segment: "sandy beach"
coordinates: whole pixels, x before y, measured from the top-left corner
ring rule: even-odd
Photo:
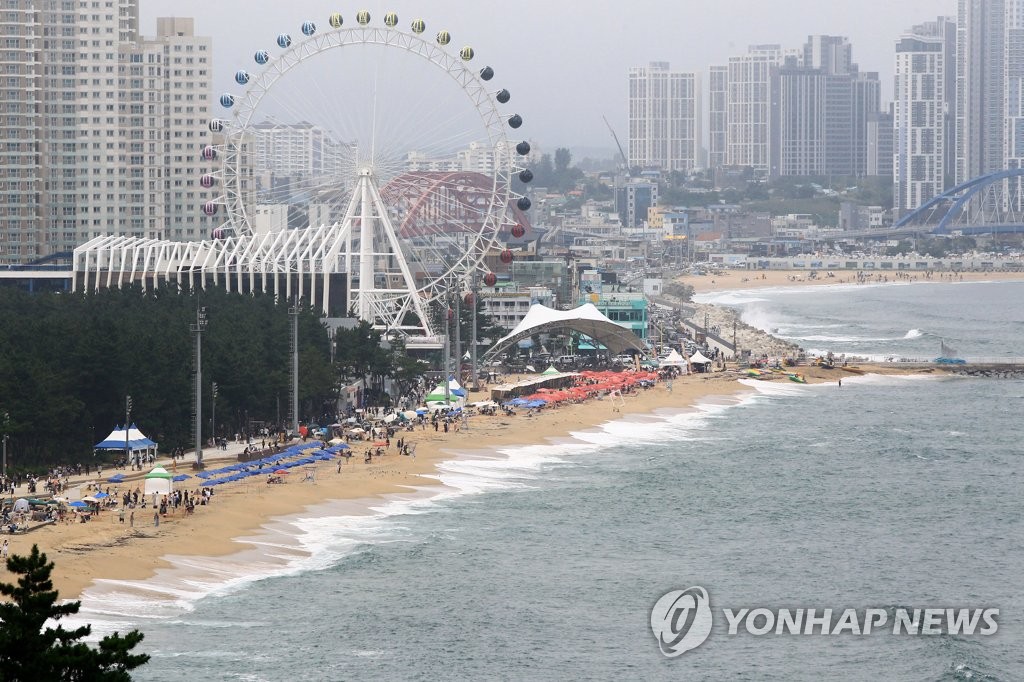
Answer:
[[[726,269],[719,275],[688,275],[677,278],[678,282],[694,287],[697,294],[708,293],[718,291],[788,286],[822,286],[855,283],[857,273],[853,271],[841,270],[834,271],[834,277],[827,277],[823,271],[818,271],[818,276],[810,280],[808,270],[781,270],[759,271],[733,270]],[[928,279],[922,272],[873,271],[869,273],[872,283],[879,281],[898,282],[939,282],[1024,281],[1024,272],[968,272],[958,273],[955,278],[947,273],[936,273]],[[896,274],[907,274],[906,278],[897,278]]]
[[[53,581],[63,598],[76,598],[97,579],[145,580],[174,564],[168,557],[195,556],[223,556],[245,551],[251,546],[245,541],[271,520],[302,512],[319,503],[335,500],[359,501],[367,508],[371,500],[439,484],[433,477],[439,464],[467,451],[479,452],[495,451],[503,446],[555,442],[571,434],[631,414],[651,413],[661,409],[686,409],[706,400],[728,400],[752,389],[736,381],[743,377],[734,371],[684,376],[674,380],[671,391],[664,382],[626,398],[620,409],[609,400],[590,400],[541,410],[529,417],[524,409],[514,416],[472,416],[469,429],[446,433],[425,429],[399,433],[407,442],[416,444],[416,457],[400,456],[395,447],[369,464],[363,463],[364,444],[352,443],[355,454],[338,474],[336,460],[318,463],[314,482],[304,482],[298,470],[281,485],[267,485],[261,476],[217,487],[210,506],[197,506],[193,515],[186,516],[183,509],[161,518],[156,527],[153,508],[134,510],[134,526],[128,515],[122,524],[117,511],[106,511],[89,522],[50,525],[25,534],[9,536],[11,553],[26,553],[36,543],[56,564]],[[756,280],[753,273],[729,271],[724,275],[682,278],[700,293],[728,289],[837,283],[837,278],[807,282],[806,273],[770,272]],[[809,383],[836,382],[840,371],[801,366]],[[1024,275],[1012,273],[964,273],[964,280],[1024,279]],[[236,462],[234,455],[218,460],[214,452],[207,452],[207,469]],[[141,472],[121,483],[121,491],[141,486]],[[892,373],[901,371],[887,366],[861,366],[870,373]],[[194,477],[185,483],[186,489],[198,491],[202,481]],[[486,399],[489,393],[470,394],[470,401]],[[116,472],[106,471],[102,480]]]

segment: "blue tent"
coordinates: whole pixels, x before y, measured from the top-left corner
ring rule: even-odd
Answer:
[[[119,450],[129,449],[132,451],[153,449],[157,447],[157,443],[151,440],[140,431],[134,423],[127,430],[118,426],[102,441],[94,446],[94,449]]]

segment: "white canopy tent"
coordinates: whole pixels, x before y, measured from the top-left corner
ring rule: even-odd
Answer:
[[[159,495],[170,495],[172,488],[172,475],[160,466],[155,466],[145,477],[144,495],[149,495],[156,493]]]
[[[677,351],[673,349],[668,356],[663,359],[659,360],[659,364],[661,367],[672,366],[686,366],[687,360]]]

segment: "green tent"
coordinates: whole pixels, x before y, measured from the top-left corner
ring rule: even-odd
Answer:
[[[168,472],[161,466],[156,466],[148,473],[145,476],[146,479],[170,479],[174,476]]]
[[[450,387],[448,390],[448,394],[446,397],[446,387],[444,383],[440,383],[424,400],[427,402],[442,402],[448,399],[454,401],[458,399],[458,396],[451,392]]]
[[[541,373],[542,376],[560,375],[562,373],[553,365]]]

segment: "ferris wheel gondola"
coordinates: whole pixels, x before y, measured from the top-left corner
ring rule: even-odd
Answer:
[[[469,68],[478,53],[470,44],[449,52],[452,34],[444,28],[428,38],[425,20],[416,18],[402,31],[397,13],[385,12],[382,25],[375,25],[368,10],[360,10],[349,28],[340,12],[329,15],[324,32],[311,19],[301,23],[296,39],[287,31],[276,35],[277,53],[261,49],[253,53],[254,70],[237,69],[234,81],[244,91],[221,94],[221,114],[209,122],[210,130],[220,135],[221,142],[203,150],[204,159],[221,161],[221,171],[204,175],[201,184],[219,185],[222,195],[210,204],[223,209],[225,220],[216,233],[225,237],[248,238],[274,227],[337,224],[344,233],[344,244],[336,254],[347,279],[346,293],[359,316],[384,329],[407,328],[410,316],[429,333],[426,306],[443,295],[453,280],[467,281],[472,272],[482,272],[486,254],[500,251],[499,235],[524,219],[531,202],[513,191],[512,179],[529,183],[533,174],[521,164],[530,151],[529,142],[509,140],[508,133],[524,124],[521,114],[501,111],[511,97],[508,90],[490,85],[496,71],[490,66]]]

